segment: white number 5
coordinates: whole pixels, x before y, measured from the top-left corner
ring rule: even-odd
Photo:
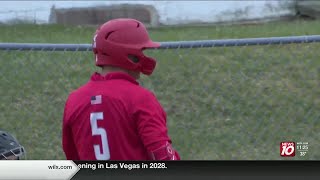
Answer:
[[[99,128],[97,125],[97,121],[99,120],[103,120],[103,113],[101,112],[90,113],[90,120],[92,132],[92,136],[99,135],[101,136],[101,143],[102,141],[101,148],[103,149],[100,149],[100,145],[99,144],[95,144],[94,147],[95,156],[97,160],[109,160],[110,158],[110,154],[108,142],[106,130],[103,128]]]

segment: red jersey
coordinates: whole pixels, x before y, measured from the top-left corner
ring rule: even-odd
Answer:
[[[95,73],[91,76],[90,81],[78,89],[72,92],[69,96],[64,109],[62,140],[63,148],[67,159],[72,160],[146,160],[150,159],[149,152],[155,151],[156,143],[172,143],[167,133],[166,118],[166,114],[154,95],[154,94],[140,86],[138,82],[128,74],[118,72],[116,73],[110,73],[105,76]]]

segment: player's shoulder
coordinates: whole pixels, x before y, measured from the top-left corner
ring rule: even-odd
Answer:
[[[145,97],[155,97],[154,91],[153,93],[151,90],[150,90],[144,87],[139,85],[140,86],[135,86],[135,89],[134,89],[138,96]]]
[[[79,99],[79,97],[82,97],[85,92],[88,91],[88,83],[82,85],[76,89],[72,90],[71,91],[68,96],[67,101],[73,101],[75,99]]]
[[[134,100],[136,105],[143,104],[159,104],[159,101],[156,95],[153,91],[146,88],[142,86],[139,86],[137,91],[134,91]]]

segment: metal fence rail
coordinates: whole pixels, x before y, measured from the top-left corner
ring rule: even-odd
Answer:
[[[158,49],[169,49],[192,48],[218,47],[244,46],[261,45],[273,45],[286,44],[305,43],[309,43],[320,42],[320,35],[311,35],[307,36],[296,36],[280,37],[258,38],[235,39],[215,40],[188,41],[170,42],[160,42],[161,45]],[[34,43],[0,43],[0,50],[18,50],[47,51],[91,51],[92,49],[91,44],[44,44],[38,43],[40,44]]]
[[[243,159],[248,160],[258,160],[283,159],[279,153],[279,143],[284,141],[303,142],[309,142],[308,152],[302,156],[297,150],[296,156],[291,158],[298,160],[304,159],[311,160],[320,159],[320,138],[319,134],[320,122],[320,50],[320,35],[263,38],[231,39],[197,41],[161,42],[161,48],[145,52],[158,61],[154,74],[149,77],[141,76],[140,84],[154,92],[165,109],[169,128],[169,133],[176,148],[184,159],[227,160]],[[61,146],[61,124],[64,105],[69,93],[88,81],[90,76],[96,70],[90,44],[60,44],[0,43],[0,128],[15,134],[27,151],[29,159],[65,159]]]

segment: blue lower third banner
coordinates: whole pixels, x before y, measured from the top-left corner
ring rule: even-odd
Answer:
[[[114,179],[128,179],[132,180],[139,179],[149,179],[153,180],[158,179],[184,179],[182,180],[191,179],[238,179],[278,179],[289,178],[292,180],[299,179],[320,179],[320,161],[231,161],[163,161],[159,162],[153,161],[76,161],[50,160],[14,160],[12,161],[0,161],[0,180],[4,179],[8,180],[15,179],[27,179],[68,180],[101,179],[105,180]]]

